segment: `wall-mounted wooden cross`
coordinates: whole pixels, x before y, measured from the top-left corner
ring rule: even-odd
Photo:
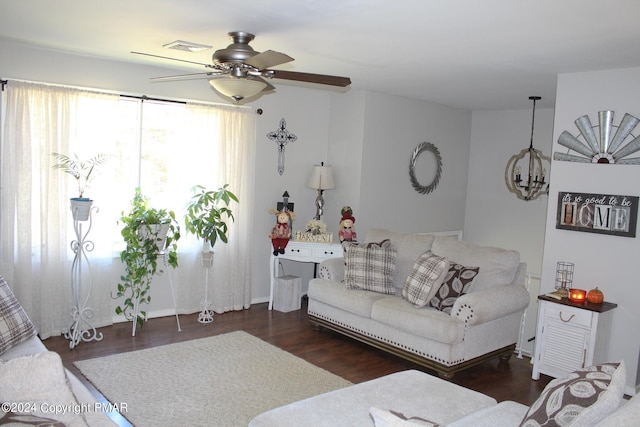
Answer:
[[[293,142],[297,140],[297,136],[289,132],[286,128],[286,122],[284,118],[282,118],[279,123],[279,128],[275,131],[269,132],[267,135],[268,138],[276,142],[278,150],[278,165],[277,169],[279,174],[282,175],[284,172],[285,164],[284,166],[285,158],[285,147],[287,143]]]

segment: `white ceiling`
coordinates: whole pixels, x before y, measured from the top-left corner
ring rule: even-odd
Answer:
[[[640,0],[240,0],[0,0],[0,37],[81,54],[139,63],[151,63],[172,68],[167,72],[198,72],[201,67],[134,55],[129,52],[139,51],[209,64],[213,50],[225,47],[230,43],[226,32],[240,30],[255,33],[256,39],[251,44],[257,52],[272,49],[294,57],[295,61],[277,68],[295,71],[344,76],[352,78],[352,89],[364,89],[420,99],[471,110],[530,108],[529,95],[541,95],[540,107],[554,106],[557,73],[640,67]],[[211,50],[195,53],[166,50],[162,45],[181,40],[214,46]],[[287,82],[273,81],[276,86]]]

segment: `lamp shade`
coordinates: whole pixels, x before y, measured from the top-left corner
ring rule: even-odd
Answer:
[[[311,176],[306,186],[313,189],[320,190],[334,189],[335,187],[334,181],[333,179],[331,166],[322,164],[324,165],[314,165]]]
[[[213,79],[209,80],[210,85],[218,92],[233,99],[237,102],[245,98],[248,98],[256,95],[262,91],[267,85],[264,81],[232,77],[228,77]]]

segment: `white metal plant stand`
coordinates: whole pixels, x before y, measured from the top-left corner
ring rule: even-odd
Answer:
[[[82,342],[99,341],[103,340],[103,334],[97,332],[95,327],[90,322],[93,318],[95,313],[92,308],[87,306],[91,291],[92,284],[91,277],[91,268],[87,253],[94,249],[94,245],[93,241],[86,239],[92,227],[92,214],[94,210],[97,211],[97,207],[93,207],[89,210],[88,221],[88,227],[83,235],[83,224],[84,220],[77,219],[77,208],[73,208],[74,229],[77,238],[71,242],[71,248],[75,255],[71,269],[71,288],[72,292],[73,306],[71,311],[72,323],[68,330],[64,335],[66,339],[70,340],[70,348],[73,349]],[[83,263],[86,267],[86,276],[88,280],[83,287]]]
[[[181,327],[178,314],[177,307],[177,302],[175,293],[175,289],[172,277],[172,273],[169,271],[168,278],[171,290],[171,294],[174,306],[174,310],[177,324],[177,328],[178,332],[181,332]],[[134,315],[134,319],[132,323],[132,336],[135,336],[136,332],[137,323],[137,319],[140,312],[140,303],[139,298],[135,303]],[[163,258],[163,264],[168,271],[174,270],[169,268],[168,260],[168,256],[164,250],[158,253],[158,257]],[[156,274],[161,275],[164,273],[164,270],[161,270]],[[145,315],[145,321],[148,319]]]
[[[198,322],[203,323],[209,323],[213,322],[214,318],[214,313],[211,307],[211,302],[208,297],[208,281],[209,271],[213,264],[213,260],[214,254],[211,250],[210,252],[201,252],[201,261],[202,265],[205,270],[205,294],[204,299],[200,302],[201,307],[201,311],[198,317]]]

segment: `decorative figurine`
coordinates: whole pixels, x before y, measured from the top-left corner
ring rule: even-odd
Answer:
[[[289,195],[286,191],[283,195],[283,201],[280,210],[270,209],[269,212],[276,215],[276,223],[268,237],[272,240],[273,252],[274,256],[285,253],[284,249],[285,249],[291,236],[291,222],[295,219],[295,215],[293,211],[289,211],[289,206],[292,206],[288,202]]]
[[[344,206],[341,211],[342,218],[339,224],[339,238],[340,242],[346,241],[357,242],[357,236],[354,225],[355,221],[352,210],[349,206]]]

